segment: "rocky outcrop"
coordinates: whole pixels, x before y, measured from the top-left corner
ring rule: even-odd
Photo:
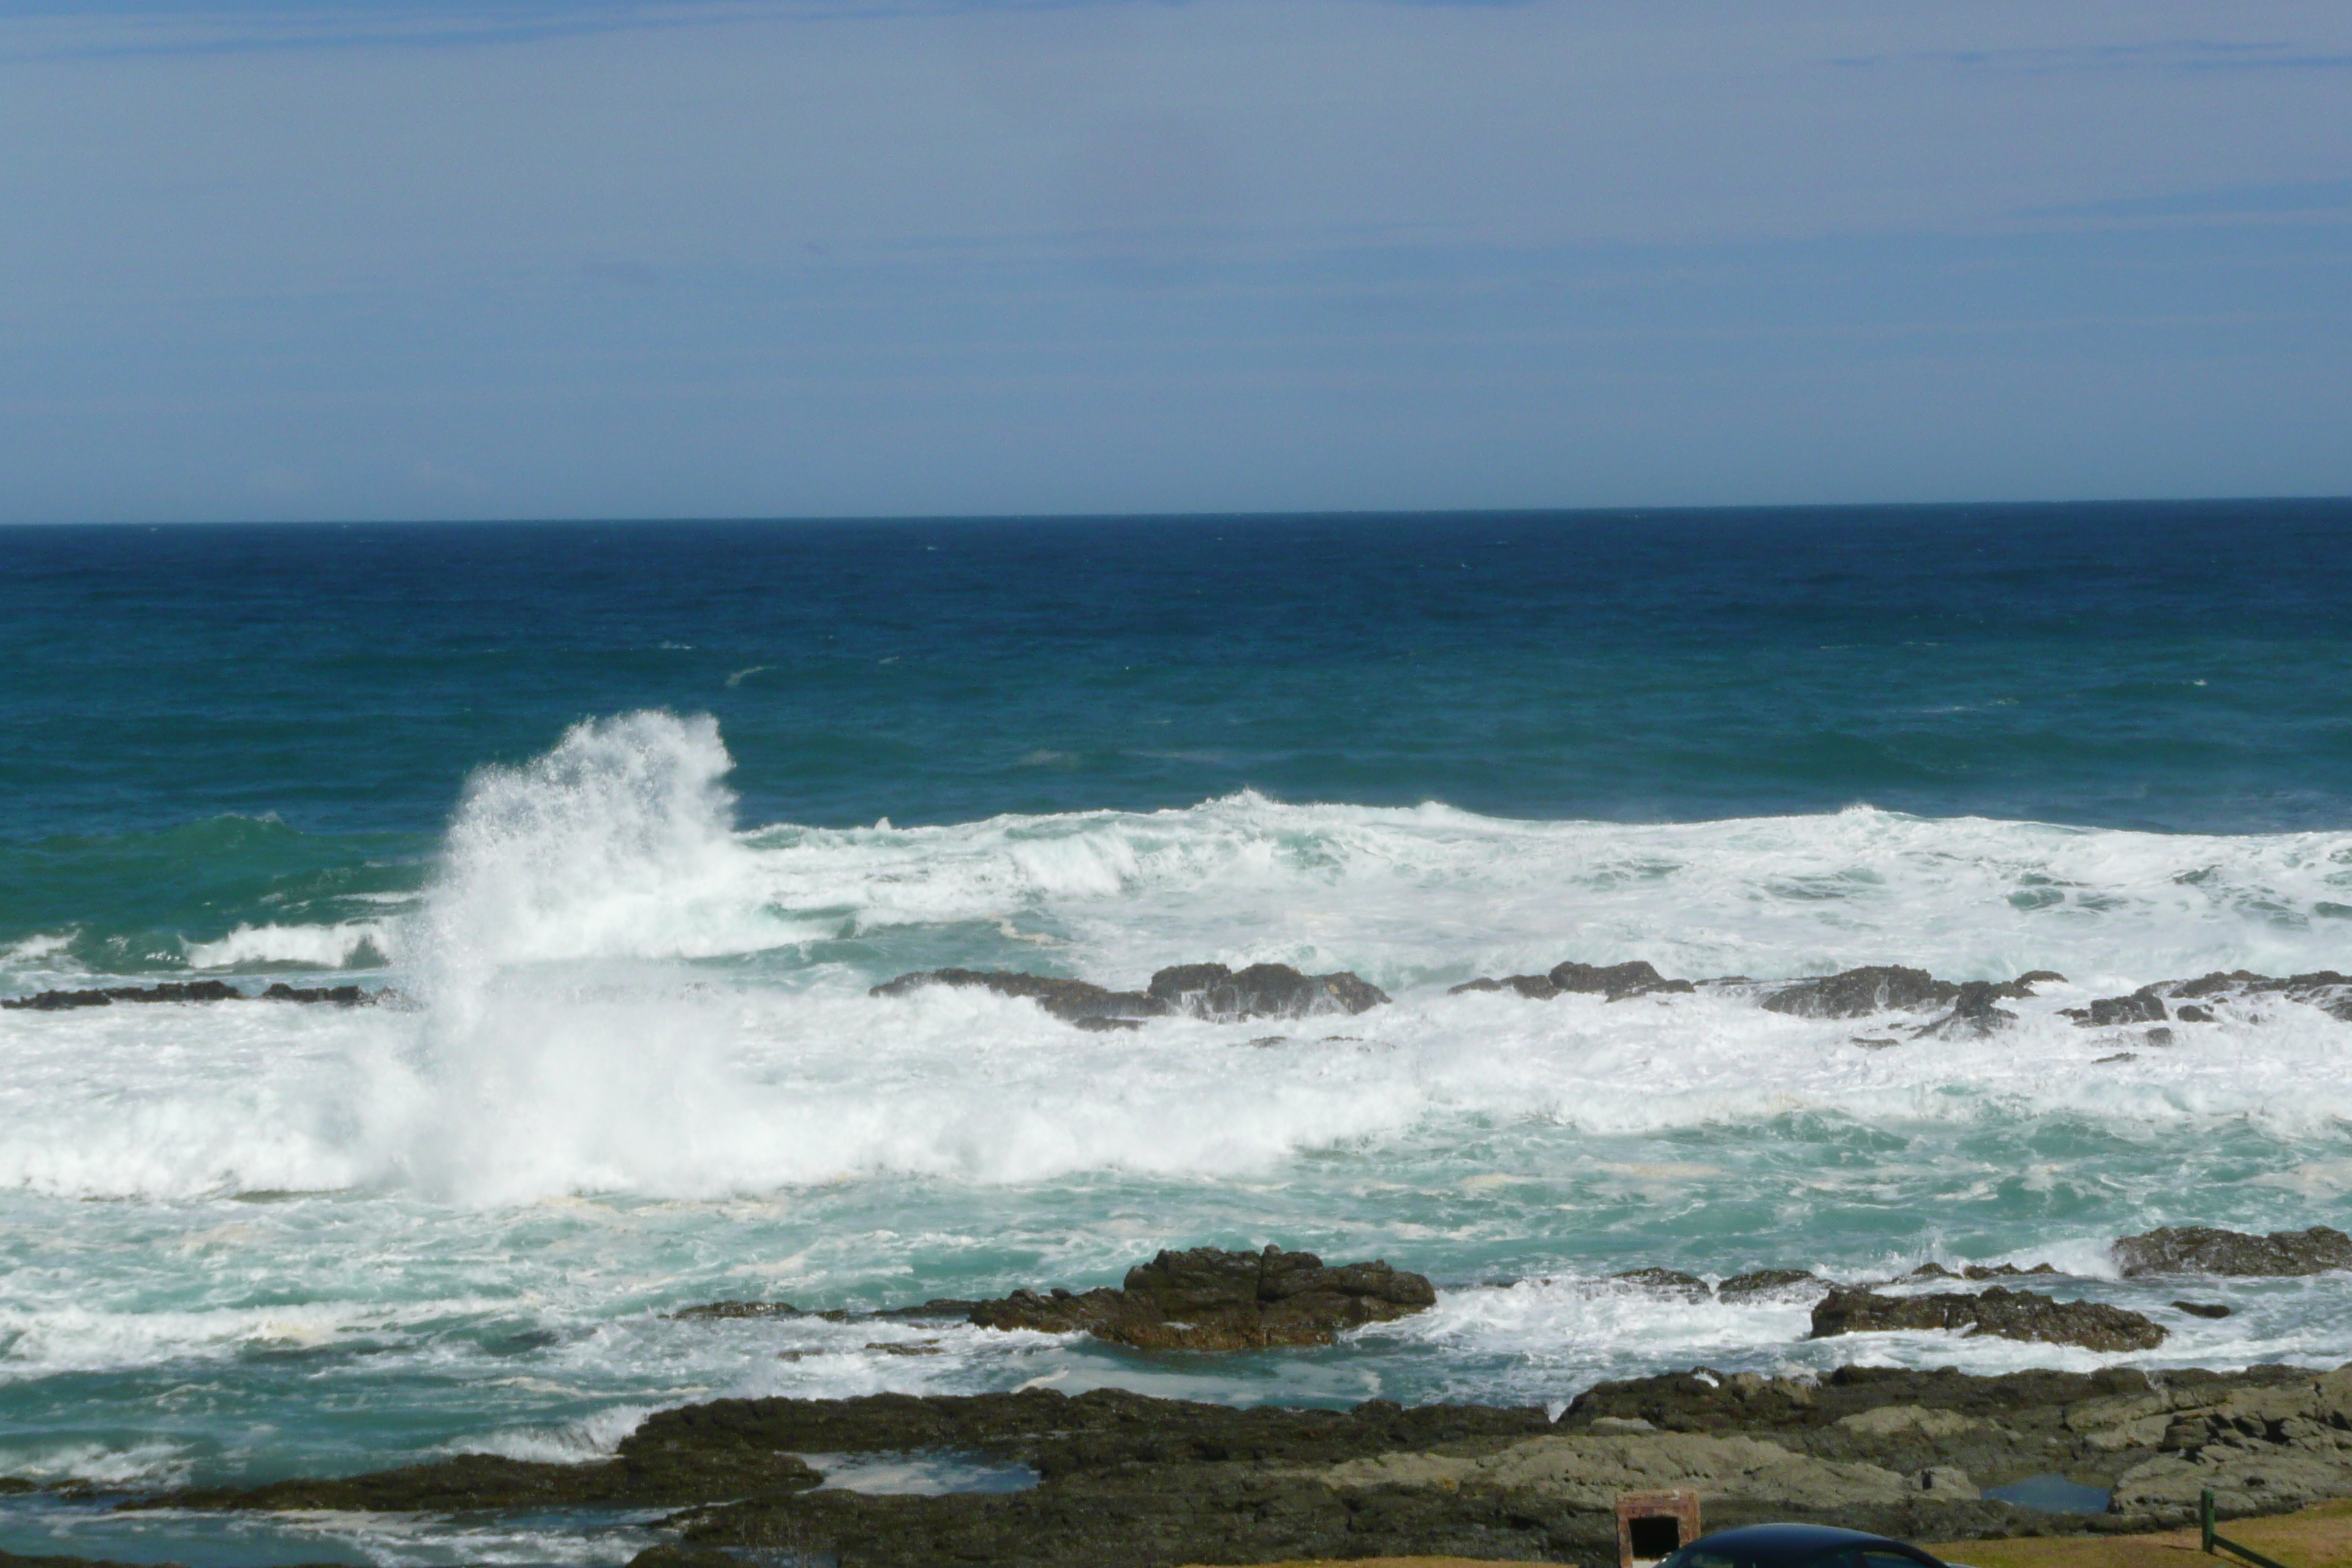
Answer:
[[[1683,1271],[1658,1267],[1652,1267],[1612,1275],[1613,1280],[1638,1288],[1690,1300],[1704,1300],[1712,1294],[1706,1282],[1698,1277]]]
[[[1411,1315],[1433,1304],[1436,1293],[1425,1277],[1395,1269],[1382,1260],[1328,1268],[1317,1255],[1269,1247],[1261,1254],[1205,1247],[1162,1253],[1129,1271],[1122,1289],[1044,1294],[1025,1289],[974,1307],[970,1321],[983,1328],[1065,1333],[1085,1331],[1098,1339],[1149,1350],[1224,1351],[1282,1345],[1320,1345],[1346,1330]]]
[[[1114,992],[1088,982],[1035,975],[1024,973],[950,968],[905,974],[870,988],[869,994],[877,997],[900,996],[929,986],[984,989],[999,995],[1034,1000],[1047,1013],[1066,1022],[1078,1024],[1108,1019],[1137,1019],[1160,1016],[1166,1009],[1153,997],[1139,992]]]
[[[207,1003],[257,999],[343,1005],[363,1005],[377,1002],[388,994],[383,991],[368,992],[355,985],[323,988],[298,988],[278,982],[256,997],[220,980],[167,983],[147,987],[114,987],[77,990],[51,990],[28,996],[0,1000],[0,1009],[53,1011],[110,1005],[116,1004]]]
[[[1662,976],[1650,963],[1635,960],[1605,967],[1566,960],[1544,975],[1514,975],[1497,979],[1480,978],[1450,988],[1448,994],[1509,990],[1529,999],[1547,1000],[1565,994],[1599,994],[1612,1002],[1651,994],[1690,994],[1696,989],[1690,981]]]
[[[1121,1027],[1147,1018],[1176,1015],[1223,1022],[1264,1017],[1293,1018],[1330,1013],[1358,1014],[1391,1001],[1384,992],[1348,972],[1309,976],[1285,964],[1256,964],[1236,972],[1220,963],[1173,966],[1156,973],[1145,992],[1117,992],[1087,982],[1010,972],[952,968],[907,973],[869,989],[877,997],[902,995],[928,986],[978,987],[999,994],[1033,1000],[1052,1016],[1082,1027]]]
[[[707,1499],[667,1521],[680,1539],[640,1554],[635,1568],[740,1568],[742,1554],[827,1558],[877,1568],[938,1563],[1104,1568],[1420,1554],[1594,1562],[1614,1550],[1614,1495],[1625,1488],[1688,1485],[1705,1492],[1710,1526],[1807,1518],[1920,1540],[2150,1529],[2185,1522],[2202,1487],[2215,1488],[2224,1516],[2287,1510],[2321,1498],[2352,1496],[2352,1370],[2026,1372],[1991,1378],[1938,1370],[1846,1367],[1816,1379],[1695,1371],[1597,1385],[1552,1422],[1542,1410],[1369,1403],[1349,1409],[1233,1408],[1101,1389],[1069,1398],[1051,1389],[964,1396],[724,1400],[654,1415],[625,1440],[613,1462],[535,1467],[477,1457],[346,1480],[167,1494],[144,1507],[433,1509],[545,1507],[685,1496]],[[883,1496],[812,1488],[793,1455],[948,1454],[1028,1466],[1038,1484],[1015,1493]],[[2107,1515],[2037,1513],[1977,1495],[2052,1472],[2115,1494]]]
[[[1931,1006],[1951,1006],[1952,1013],[1918,1032],[1983,1033],[2014,1019],[1993,1005],[1997,1000],[2021,1000],[2033,995],[2032,984],[2042,982],[2063,982],[2063,976],[2050,971],[2034,971],[2005,983],[1972,982],[1962,984],[1938,979],[1922,969],[1879,964],[1779,985],[1761,1000],[1765,1009],[1803,1017],[1861,1018],[1894,1011],[1916,1011]]]
[[[1996,1000],[2012,996],[2023,983],[2012,983],[2007,986],[1974,980],[1958,985],[1950,1013],[1913,1031],[1915,1038],[1981,1038],[2015,1025],[2018,1016],[1996,1005]]]
[[[1310,976],[1284,964],[1259,963],[1236,972],[1219,963],[1162,968],[1150,978],[1148,994],[1170,1014],[1222,1021],[1270,1017],[1293,1018],[1338,1013],[1358,1015],[1391,1001],[1386,994],[1349,971]]]
[[[496,1455],[465,1454],[436,1462],[340,1479],[288,1479],[252,1489],[191,1489],[125,1503],[127,1509],[405,1511],[462,1511],[473,1510],[584,1506],[637,1507],[675,1505],[804,1489],[820,1485],[820,1474],[790,1452],[676,1441],[675,1435],[649,1421],[622,1443],[614,1459],[583,1465],[518,1460]]]
[[[2140,1023],[2161,1023],[2168,1017],[2165,1005],[2154,987],[2144,987],[2129,995],[2095,999],[2085,1006],[2062,1009],[2062,1016],[2071,1018],[2081,1027],[2110,1026]]]
[[[2334,971],[2321,971],[2278,978],[2240,969],[2233,972],[2212,972],[2193,980],[2164,983],[2153,988],[2179,1001],[2234,1000],[2278,997],[2315,1006],[2340,1021],[2352,1022],[2352,977]],[[2200,1006],[2197,1011],[2210,1019],[2210,1012]]]
[[[1960,1329],[1968,1338],[1989,1335],[2021,1341],[2076,1345],[2095,1351],[2114,1352],[2154,1349],[2167,1337],[2167,1330],[2139,1313],[2092,1301],[2060,1302],[2048,1296],[1992,1287],[1980,1293],[1943,1293],[1912,1296],[1887,1296],[1864,1289],[1832,1289],[1812,1310],[1811,1339],[1859,1332]]]
[[[2126,1278],[2148,1275],[2197,1274],[2240,1277],[2295,1277],[2352,1268],[2352,1236],[2330,1227],[2315,1226],[2300,1232],[2277,1232],[2261,1236],[2202,1226],[2165,1227],[2116,1240],[2112,1252],[2121,1272]]]

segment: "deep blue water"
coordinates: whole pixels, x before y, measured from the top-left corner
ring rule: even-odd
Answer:
[[[2344,823],[2352,806],[2352,501],[2300,501],[1584,514],[766,523],[30,528],[0,531],[1,830],[10,838],[166,828],[231,812],[330,832],[433,832],[468,766],[534,753],[578,717],[649,706],[716,714],[739,761],[748,818],[821,823],[961,821],[995,813],[1184,805],[1247,785],[1281,798],[1448,803],[1496,816],[1664,820],[1830,809],[1858,800],[1905,811],[2231,833]]]

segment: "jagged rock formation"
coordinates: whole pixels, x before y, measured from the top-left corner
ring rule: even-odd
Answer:
[[[1761,1004],[1766,1009],[1801,1017],[1859,1018],[1897,1010],[1916,1010],[1933,1005],[1955,1005],[1954,1015],[1929,1027],[1938,1029],[1958,1018],[1970,1026],[1999,1011],[1991,1005],[1996,999],[2018,1000],[2032,996],[2033,983],[2064,979],[2054,972],[2034,971],[2007,983],[1972,982],[1966,986],[1937,978],[1926,971],[1901,966],[1880,965],[1857,968],[1784,985],[1766,995]],[[1965,1013],[1958,1005],[1965,994],[1969,1002]]]
[[[2187,1273],[2242,1277],[2294,1277],[2352,1268],[2352,1236],[2330,1227],[2315,1226],[2300,1232],[2278,1232],[2259,1236],[2204,1226],[2165,1227],[2116,1240],[2112,1252],[2124,1277]]]
[[[1270,1346],[1325,1344],[1344,1330],[1406,1316],[1433,1305],[1436,1295],[1426,1277],[1394,1269],[1383,1260],[1327,1268],[1317,1255],[1269,1247],[1261,1254],[1205,1247],[1165,1252],[1129,1271],[1122,1289],[1044,1294],[1025,1290],[974,1306],[970,1321],[983,1328],[1090,1333],[1097,1338],[1143,1349],[1221,1351]]]
[[[326,988],[297,988],[283,983],[273,984],[257,997],[218,980],[182,983],[166,983],[149,987],[115,987],[77,990],[52,990],[24,997],[0,1000],[0,1009],[46,1012],[110,1005],[116,1004],[205,1003],[257,999],[351,1006],[369,1005],[383,999],[386,991],[368,992],[354,984]]]
[[[1498,979],[1479,978],[1450,988],[1448,994],[1509,990],[1529,999],[1547,1000],[1567,994],[1598,994],[1612,1002],[1653,993],[1688,994],[1696,989],[1690,981],[1663,977],[1649,962],[1637,960],[1609,966],[1596,966],[1574,961],[1562,962],[1544,975],[1514,975]]]
[[[2021,1341],[2078,1345],[2094,1351],[2118,1352],[2154,1349],[2167,1337],[2167,1330],[2141,1314],[2096,1302],[2060,1302],[2050,1297],[1996,1286],[1979,1293],[1945,1293],[1901,1297],[1886,1296],[1864,1289],[1832,1289],[1813,1310],[1811,1338],[1819,1339],[1847,1333],[1915,1330],[1964,1330],[1968,1337],[1989,1335]]]
[[[2078,1026],[2088,1027],[2164,1022],[2169,1016],[2155,987],[2144,987],[2129,995],[2095,999],[2084,1007],[2061,1009],[2062,1015],[2074,1020]]]
[[[1286,964],[1255,964],[1235,973],[1222,963],[1178,965],[1158,971],[1144,992],[1117,992],[1087,982],[1017,973],[952,968],[908,973],[870,988],[869,995],[898,996],[929,986],[980,987],[999,994],[1033,999],[1050,1015],[1083,1028],[1133,1027],[1142,1019],[1177,1015],[1225,1022],[1264,1017],[1294,1018],[1329,1013],[1359,1014],[1391,1001],[1385,993],[1349,972],[1309,976]]]

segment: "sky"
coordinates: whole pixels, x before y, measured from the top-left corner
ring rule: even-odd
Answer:
[[[270,0],[0,0],[0,521],[949,514],[1591,507],[2352,493],[2352,7],[2338,0],[742,0],[729,5],[541,0],[315,5]]]

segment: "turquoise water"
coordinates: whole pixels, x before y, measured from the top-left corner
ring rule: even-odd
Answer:
[[[104,1513],[106,1490],[363,1469],[452,1450],[590,1457],[654,1407],[722,1394],[1120,1385],[1229,1400],[1566,1399],[1599,1378],[1678,1366],[1801,1370],[1863,1357],[1985,1369],[2116,1359],[1921,1334],[1809,1344],[1801,1303],[1679,1303],[1609,1282],[1621,1268],[1805,1267],[1863,1279],[1923,1261],[2057,1263],[2062,1290],[2147,1309],[2174,1331],[2150,1364],[2352,1360],[2352,1296],[2341,1277],[2194,1287],[2238,1313],[2210,1321],[2170,1310],[2181,1285],[2114,1279],[2106,1241],[2160,1222],[2341,1226],[2352,1209],[2352,1026],[2281,1001],[2173,1033],[2076,1029],[2057,1008],[2210,968],[2352,969],[2352,505],[2225,505],[1552,517],[597,527],[0,531],[0,992],[193,975],[389,984],[396,1003],[354,1012],[257,1004],[0,1014],[0,1473],[102,1489],[0,1504],[0,1547],[195,1562],[620,1563],[650,1538],[643,1518],[237,1522]],[[723,1296],[850,1308],[1115,1278],[1160,1247],[1276,1242],[1423,1269],[1442,1286],[1435,1310],[1313,1353],[1184,1359],[921,1322],[673,1322],[666,1311]],[[2004,1036],[1870,1049],[1889,1028],[1769,1015],[1738,990],[1622,1003],[1445,994],[1451,984],[1577,958],[1762,978],[1904,962],[1957,979],[2061,970]],[[1084,1034],[984,994],[865,994],[902,970],[958,962],[1136,984],[1163,963],[1208,959],[1357,970],[1396,998],[1362,1017]]]

